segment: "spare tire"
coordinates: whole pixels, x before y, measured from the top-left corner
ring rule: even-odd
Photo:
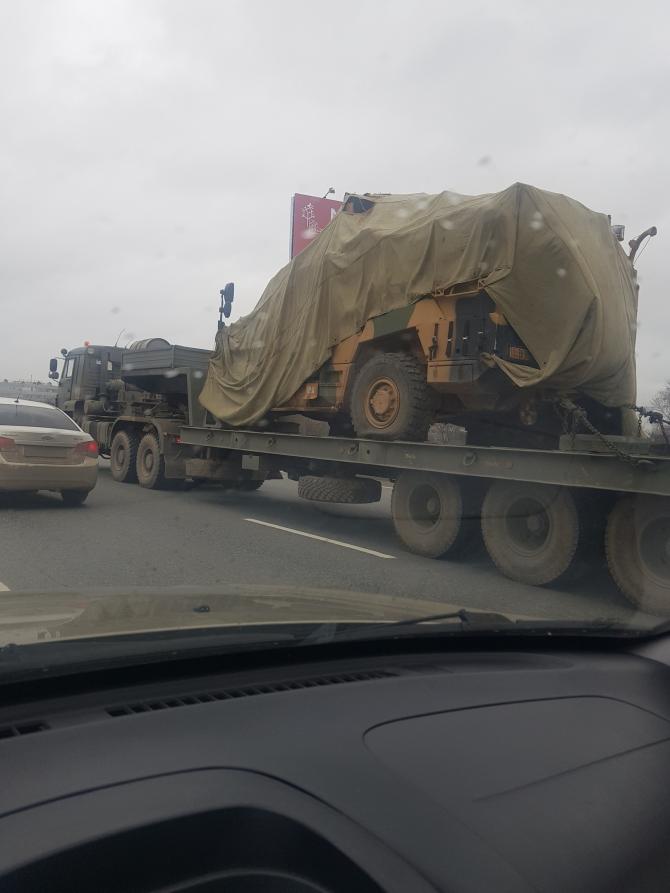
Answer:
[[[303,476],[299,478],[298,493],[299,497],[313,501],[346,504],[362,504],[378,502],[381,498],[381,485],[379,481],[367,478],[344,478],[325,476]]]

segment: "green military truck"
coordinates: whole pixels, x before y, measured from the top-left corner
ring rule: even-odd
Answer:
[[[101,456],[110,459],[112,477],[120,483],[136,483],[148,489],[168,488],[184,482],[215,481],[230,489],[257,490],[267,477],[279,475],[262,464],[247,460],[239,453],[232,457],[220,453],[211,457],[205,449],[184,444],[179,434],[184,426],[222,425],[210,417],[197,399],[204,381],[211,351],[171,344],[160,337],[134,342],[126,348],[89,344],[69,350],[61,350],[62,372],[57,357],[50,360],[50,377],[58,382],[57,404],[97,441]]]
[[[50,361],[50,376],[59,381],[57,404],[97,441],[101,455],[110,459],[112,476],[119,482],[137,483],[147,488],[158,488],[186,478],[185,451],[178,442],[181,425],[204,423],[205,415],[196,398],[202,386],[210,355],[210,351],[172,345],[160,337],[135,342],[126,348],[89,344],[70,350],[62,350],[63,368],[59,374],[57,358]]]

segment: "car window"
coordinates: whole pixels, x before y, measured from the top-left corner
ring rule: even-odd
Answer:
[[[0,404],[0,425],[30,427],[39,427],[73,431],[79,430],[78,426],[64,413],[54,408],[13,404]]]

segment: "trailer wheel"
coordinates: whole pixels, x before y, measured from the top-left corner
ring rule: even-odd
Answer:
[[[466,497],[464,489],[458,480],[447,475],[407,471],[401,473],[394,485],[391,504],[392,519],[396,535],[409,550],[424,557],[435,558],[445,556],[454,557],[463,553],[477,535],[479,511],[472,499]]]
[[[139,438],[133,430],[119,430],[113,438],[110,450],[111,473],[114,480],[127,483],[137,483],[136,461]]]
[[[654,614],[670,615],[670,500],[664,497],[632,495],[620,498],[613,507],[608,517],[605,539],[606,556],[610,573],[621,591],[631,603],[641,610]]]
[[[136,468],[138,483],[143,487],[151,489],[160,489],[165,487],[167,482],[165,476],[165,462],[160,450],[159,440],[154,433],[147,433],[142,437],[137,450]]]
[[[383,440],[400,440],[425,441],[434,413],[435,397],[426,380],[426,368],[413,355],[400,353],[384,353],[373,357],[367,361],[356,375],[352,389],[350,402],[352,423],[357,436]]]
[[[300,477],[298,485],[298,495],[303,499],[320,502],[343,504],[365,504],[377,502],[381,499],[381,485],[379,481],[365,478],[342,478],[326,476],[312,476],[308,475]]]
[[[572,568],[580,540],[580,522],[575,499],[568,488],[513,481],[497,481],[490,486],[483,501],[481,522],[484,541],[489,555],[502,573],[515,581],[533,585],[546,585],[565,577]]]

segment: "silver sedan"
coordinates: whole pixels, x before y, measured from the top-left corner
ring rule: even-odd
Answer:
[[[48,404],[18,399],[0,398],[0,491],[29,492],[47,490],[60,492],[66,505],[81,505],[96,484],[98,471],[98,450],[96,442],[62,411]]]

